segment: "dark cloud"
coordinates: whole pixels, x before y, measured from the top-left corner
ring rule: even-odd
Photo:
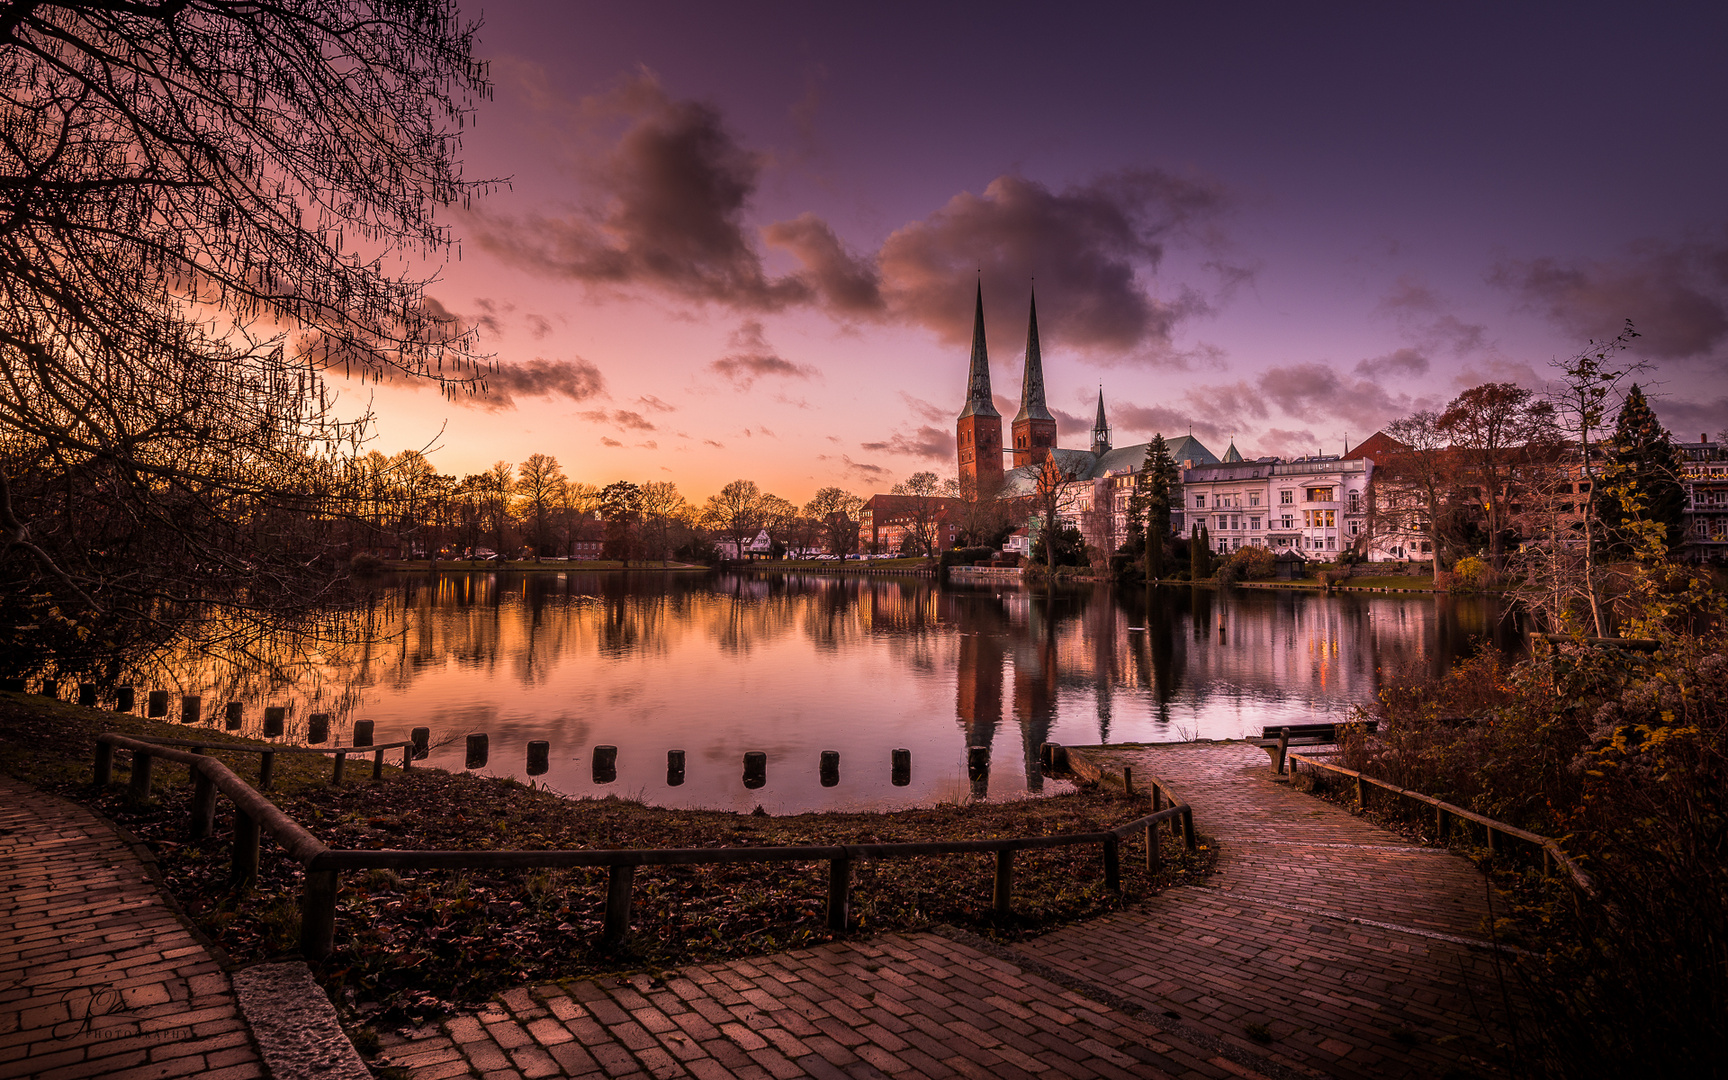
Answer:
[[[1131,441],[1119,435],[1134,432],[1142,437],[1139,441],[1148,441],[1153,434],[1162,434],[1167,440],[1192,433],[1204,440],[1221,438],[1224,429],[1205,421],[1196,421],[1184,410],[1163,406],[1142,406],[1129,403],[1120,403],[1115,405],[1107,405],[1107,414],[1119,436],[1117,441],[1126,445]]]
[[[962,192],[924,218],[899,227],[873,252],[850,251],[828,222],[811,213],[765,226],[759,244],[746,220],[765,160],[741,146],[710,103],[673,100],[651,75],[642,74],[608,95],[565,109],[580,118],[579,143],[605,128],[614,135],[582,180],[591,203],[561,217],[475,215],[472,232],[483,247],[517,266],[599,287],[614,287],[762,313],[813,305],[842,320],[868,319],[930,328],[945,342],[964,344],[971,330],[972,293],[981,268],[987,290],[1012,288],[1015,297],[1036,277],[1044,305],[1040,325],[1062,346],[1098,360],[1189,367],[1197,358],[1172,346],[1174,329],[1182,320],[1211,311],[1215,299],[1185,286],[1155,296],[1151,283],[1170,241],[1189,237],[1211,250],[1221,247],[1215,224],[1230,202],[1217,182],[1150,169],[1122,171],[1058,190],[1014,173],[997,176],[978,193]],[[1217,278],[1219,299],[1252,280],[1256,268],[1214,258],[1202,264]],[[765,270],[760,243],[786,252],[798,268],[774,277]],[[543,109],[554,109],[543,81],[530,94]]]
[[[648,409],[659,412],[669,412],[676,411],[677,407],[665,402],[653,395],[646,395],[638,398],[639,402]]]
[[[1487,348],[1487,329],[1484,325],[1466,322],[1453,313],[1446,302],[1420,279],[1409,274],[1400,277],[1379,305],[1379,310],[1393,317],[1405,335],[1424,353],[1447,351],[1458,357]]]
[[[516,305],[510,302],[481,297],[475,299],[474,304],[480,313],[466,317],[467,321],[495,336],[503,332],[510,318],[516,311]],[[521,320],[534,340],[542,340],[551,333],[553,327],[550,319],[537,313],[529,312],[521,315]]]
[[[542,340],[552,332],[552,325],[549,319],[536,313],[529,313],[524,316],[524,321],[529,331],[531,337],[535,340]]]
[[[1268,369],[1256,379],[1258,393],[1291,417],[1328,416],[1343,419],[1372,416],[1390,419],[1410,410],[1411,400],[1407,395],[1391,395],[1376,383],[1369,379],[1350,380],[1343,378],[1331,367],[1322,363],[1302,363]]]
[[[1149,358],[1168,348],[1175,325],[1185,317],[1206,312],[1209,304],[1197,293],[1185,290],[1169,301],[1149,296],[1145,279],[1157,269],[1169,239],[1219,213],[1227,200],[1217,184],[1138,169],[1058,191],[1014,174],[997,177],[979,195],[964,191],[928,217],[900,228],[886,239],[877,257],[882,292],[891,313],[900,321],[929,327],[948,343],[965,344],[971,334],[972,293],[982,266],[986,282],[1022,283],[1036,277],[1040,284],[1040,327],[1067,347],[1095,354],[1133,353]]]
[[[712,439],[704,439],[703,441],[705,445],[709,445],[718,449],[724,449],[724,444]]]
[[[734,351],[710,364],[711,369],[730,381],[740,390],[748,389],[759,377],[775,377],[808,379],[817,373],[815,368],[790,361],[778,355],[765,338],[762,324],[755,320],[747,320],[730,336],[728,344]]]
[[[1702,434],[1713,440],[1728,427],[1728,397],[1719,397],[1712,401],[1701,401],[1691,397],[1681,398],[1665,395],[1653,395],[1652,404],[1659,417],[1677,441],[1693,442]]]
[[[603,436],[600,441],[603,446],[618,448],[624,445],[621,441],[608,437]]]
[[[914,433],[896,432],[888,440],[862,443],[861,448],[868,451],[947,461],[954,459],[956,452],[956,437],[953,432],[928,425],[922,425]]]
[[[1404,347],[1383,356],[1358,362],[1354,369],[1356,374],[1369,379],[1380,379],[1388,377],[1406,377],[1423,375],[1429,370],[1430,361],[1419,349]]]
[[[1728,337],[1728,232],[1708,240],[1673,244],[1653,240],[1634,245],[1617,259],[1563,261],[1552,257],[1503,261],[1494,267],[1489,281],[1511,291],[1523,304],[1580,338],[1607,340],[1618,334],[1625,319],[1631,319],[1641,336],[1635,347],[1642,354],[1671,360],[1712,354]]]
[[[1094,416],[1091,412],[1084,415],[1068,412],[1052,405],[1049,410],[1058,424],[1058,439],[1070,439],[1089,438]]]
[[[609,424],[625,430],[650,431],[657,430],[656,426],[639,413],[628,410],[617,410],[595,409],[578,414],[581,418],[597,424]]]
[[[643,73],[605,97],[583,101],[579,111],[592,122],[622,124],[622,133],[589,179],[598,204],[561,217],[508,218],[478,213],[472,231],[482,247],[517,265],[596,286],[645,287],[685,299],[716,302],[750,310],[772,310],[812,298],[803,279],[769,280],[744,223],[745,208],[758,183],[761,157],[742,148],[724,125],[717,109],[708,103],[672,100],[652,76]]]
[[[848,456],[842,455],[844,466],[844,475],[854,476],[865,483],[880,483],[885,484],[893,475],[891,471],[884,467],[871,463],[855,462]]]
[[[601,395],[604,389],[603,375],[595,366],[580,358],[564,361],[536,358],[523,364],[500,364],[495,371],[485,377],[486,396],[467,399],[467,403],[494,410],[513,407],[515,396],[552,398],[560,397],[579,402]]]

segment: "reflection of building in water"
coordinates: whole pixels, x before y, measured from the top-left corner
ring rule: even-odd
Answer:
[[[955,702],[956,714],[966,745],[992,747],[992,762],[1001,759],[994,745],[1004,714],[1005,665],[1012,657],[1013,671],[1012,718],[1019,728],[1021,761],[1028,790],[1042,790],[1042,776],[1038,769],[1037,750],[1047,739],[1056,714],[1054,633],[1017,627],[1002,598],[988,593],[950,592],[942,595],[944,613],[958,632]],[[987,795],[987,784],[974,783],[974,795]]]

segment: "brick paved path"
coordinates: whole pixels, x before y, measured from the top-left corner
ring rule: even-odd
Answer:
[[[265,1076],[223,969],[165,904],[142,862],[94,813],[0,776],[0,1078],[24,1077],[140,1080],[194,1075],[215,1080],[241,1080]]]
[[[512,990],[487,1009],[385,1041],[387,1059],[420,1080],[454,1077],[852,1077],[1173,1077],[1434,1076],[1493,1072],[1480,1064],[1495,1038],[1476,1017],[1493,1014],[1497,991],[1477,930],[1486,908],[1481,877],[1461,858],[1416,847],[1337,808],[1271,782],[1265,753],[1247,746],[1201,745],[1125,751],[1137,771],[1159,774],[1195,806],[1199,830],[1220,839],[1220,872],[1207,887],[1171,890],[1134,910],[1066,929],[1009,950],[959,935],[892,935],[681,971],[665,982],[648,975]]]

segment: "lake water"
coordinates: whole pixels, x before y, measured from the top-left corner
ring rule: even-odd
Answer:
[[[257,734],[264,705],[289,706],[289,738],[304,734],[307,715],[328,711],[342,743],[358,719],[374,720],[377,742],[406,739],[412,726],[430,726],[435,744],[428,763],[459,771],[465,734],[485,731],[492,747],[487,772],[524,778],[527,741],[550,741],[550,769],[533,780],[570,795],[616,793],[656,804],[784,813],[823,808],[891,808],[979,797],[1010,798],[1058,788],[1035,770],[1038,745],[1256,736],[1262,726],[1341,718],[1399,672],[1440,670],[1480,643],[1511,650],[1518,637],[1498,602],[1477,598],[1170,587],[1148,591],[1085,586],[1044,593],[1012,584],[939,584],[928,579],[790,574],[458,573],[386,577],[290,681],[191,664],[181,668],[187,692],[245,703],[246,732]],[[617,746],[617,780],[597,784],[590,768],[593,747]],[[742,757],[753,750],[767,754],[766,784],[746,789]],[[968,779],[969,746],[990,747],[988,780]],[[817,761],[827,749],[840,752],[838,784],[822,786]],[[909,783],[891,783],[890,751],[911,750]],[[668,785],[667,751],[686,751],[686,780]]]

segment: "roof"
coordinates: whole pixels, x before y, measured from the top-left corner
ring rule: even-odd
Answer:
[[[1406,451],[1409,447],[1390,437],[1383,430],[1376,433],[1345,453],[1344,458],[1370,458],[1378,463],[1386,457]]]
[[[980,282],[977,293],[974,331],[969,372],[967,400],[959,418],[970,416],[1000,417],[993,403],[987,354]]]

